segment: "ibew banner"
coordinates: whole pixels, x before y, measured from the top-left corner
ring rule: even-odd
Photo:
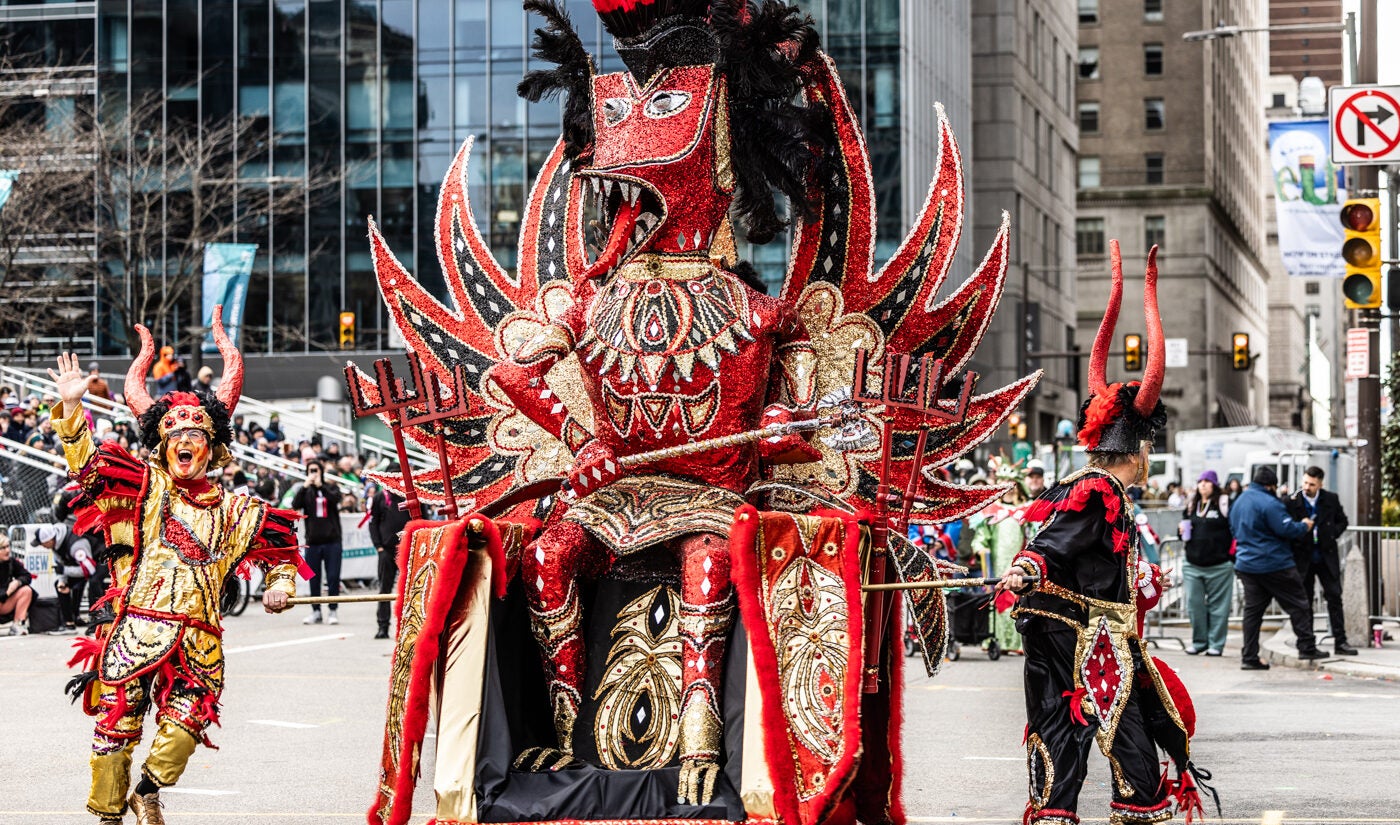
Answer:
[[[1269,123],[1269,144],[1274,183],[1279,245],[1285,268],[1289,275],[1305,277],[1342,277],[1346,271],[1341,252],[1344,234],[1339,218],[1339,203],[1345,199],[1344,185],[1339,168],[1331,164],[1329,147],[1330,134],[1326,119]]]
[[[20,173],[19,171],[11,170],[0,170],[0,208],[3,208],[9,197],[13,187],[14,182]]]
[[[222,321],[231,341],[238,347],[249,282],[258,245],[242,243],[210,243],[205,245],[204,258],[202,314],[204,327],[211,327],[214,306],[223,304]],[[209,353],[218,351],[211,331],[206,334],[202,350]]]

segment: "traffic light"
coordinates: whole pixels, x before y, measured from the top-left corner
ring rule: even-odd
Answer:
[[[1249,369],[1251,361],[1251,356],[1249,346],[1249,334],[1236,331],[1232,336],[1232,366],[1234,370],[1241,371]]]
[[[356,317],[354,312],[341,312],[339,316],[339,347],[343,350],[351,350],[355,348],[355,325]]]
[[[1343,285],[1346,309],[1380,308],[1383,296],[1381,274],[1379,198],[1351,198],[1342,206],[1340,218],[1346,233],[1342,253],[1346,266],[1346,273]]]
[[[1131,372],[1140,371],[1142,367],[1142,336],[1138,334],[1125,334],[1124,339],[1124,370]]]
[[[1008,437],[1013,439],[1020,438],[1024,438],[1025,426],[1022,421],[1022,415],[1018,412],[1013,412],[1007,419],[1008,433]]]

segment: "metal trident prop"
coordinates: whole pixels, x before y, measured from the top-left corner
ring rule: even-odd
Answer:
[[[374,363],[375,381],[379,403],[371,403],[361,390],[353,362],[347,362],[345,373],[351,406],[356,417],[386,414],[395,444],[405,491],[405,507],[413,519],[421,519],[422,512],[408,459],[402,429],[405,410],[420,401],[421,365],[415,353],[409,353],[408,358],[412,375],[412,391],[406,387],[402,378],[395,378],[390,358],[377,359]]]
[[[459,514],[452,482],[452,471],[448,462],[446,444],[446,427],[449,419],[466,417],[470,411],[464,365],[460,363],[453,368],[452,403],[444,402],[441,382],[436,373],[429,373],[425,396],[425,411],[418,414],[409,409],[405,423],[416,426],[436,424],[434,428],[445,502],[444,510],[450,521],[455,521]],[[415,381],[421,380],[421,368],[416,353],[409,353],[409,358],[415,374]]]
[[[917,413],[919,423],[914,458],[904,492],[898,529],[905,530],[918,490],[931,422],[954,423],[964,420],[976,377],[971,371],[965,375],[958,401],[951,410],[940,406],[939,398],[945,385],[943,361],[926,354],[918,359],[918,381],[911,391],[909,375],[914,359],[910,354],[890,353],[886,357],[879,393],[867,391],[868,350],[857,350],[852,395],[854,401],[867,406],[883,406],[885,423],[881,444],[881,469],[876,492],[876,519],[872,529],[872,549],[867,580],[868,585],[886,584],[891,519],[889,513],[893,444],[894,415],[897,408]],[[866,693],[878,692],[879,664],[887,617],[884,591],[877,589],[869,595],[865,617],[865,639],[863,689]]]

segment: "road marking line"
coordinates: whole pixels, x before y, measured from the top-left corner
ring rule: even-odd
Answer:
[[[310,729],[319,727],[319,725],[313,724],[284,721],[274,720],[249,720],[250,724],[297,729]]]
[[[163,793],[168,793],[203,796],[216,796],[237,795],[239,791],[189,788],[177,787],[167,787],[160,790]]]
[[[329,641],[347,639],[355,634],[352,633],[337,633],[339,634],[317,636],[262,644],[225,648],[223,652],[226,656],[238,653],[248,652]]]
[[[1024,756],[964,756],[963,760],[988,761],[1007,761],[1018,762],[1023,760]]]

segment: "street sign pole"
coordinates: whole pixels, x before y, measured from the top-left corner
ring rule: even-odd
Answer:
[[[1357,479],[1357,524],[1368,526],[1379,526],[1381,506],[1379,344],[1380,309],[1352,309],[1351,327],[1365,329],[1368,345],[1368,373],[1357,381],[1358,420]],[[1378,0],[1361,0],[1361,34],[1358,54],[1356,83],[1373,85],[1378,79]],[[1363,191],[1376,192],[1379,183],[1378,168],[1372,165],[1349,168],[1350,190],[1352,196],[1359,196]],[[1369,615],[1374,616],[1380,613],[1380,587],[1367,587],[1370,594]],[[1367,573],[1369,582],[1375,582],[1380,572],[1377,554],[1368,554]]]

